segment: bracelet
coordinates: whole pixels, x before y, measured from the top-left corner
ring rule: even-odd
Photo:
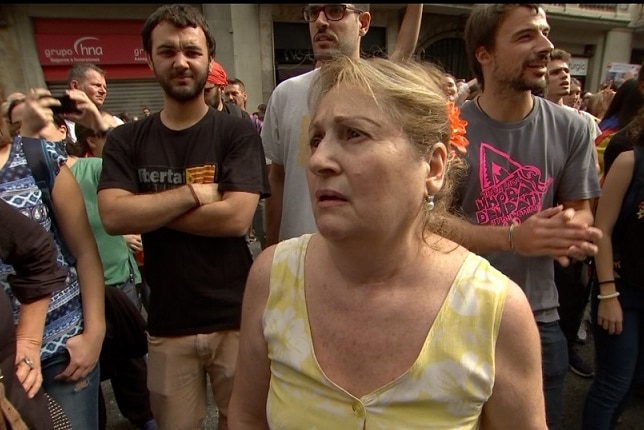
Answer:
[[[508,237],[510,249],[513,253],[516,253],[516,250],[513,239],[513,233],[518,224],[517,224],[513,222],[510,226],[508,232]]]
[[[187,185],[194,199],[197,206],[201,206],[201,203],[193,187],[193,183],[189,183],[185,185]]]
[[[598,282],[598,285],[612,284],[616,283],[615,282],[614,278],[613,280],[609,280]]]
[[[615,293],[604,295],[599,294],[597,297],[599,300],[608,299],[617,297],[621,294],[619,292],[615,292]]]

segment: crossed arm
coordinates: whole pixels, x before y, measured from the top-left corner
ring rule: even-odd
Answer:
[[[171,190],[150,194],[135,194],[126,190],[113,188],[99,191],[98,196],[99,211],[106,231],[111,234],[145,233],[162,227],[166,227],[192,234],[206,236],[243,236],[248,230],[259,199],[259,194],[237,191],[220,193],[216,183],[208,184],[191,184],[197,198],[192,193],[189,186],[182,186]]]

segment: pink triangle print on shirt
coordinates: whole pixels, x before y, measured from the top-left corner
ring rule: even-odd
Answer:
[[[542,198],[552,184],[552,178],[542,179],[542,173],[537,166],[523,165],[513,159],[507,154],[488,144],[481,142],[479,156],[479,176],[481,187],[481,196],[475,200],[477,224],[498,225],[508,225],[514,220],[518,221],[534,213],[541,211],[542,205]]]

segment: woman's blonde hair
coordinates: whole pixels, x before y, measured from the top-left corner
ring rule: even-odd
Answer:
[[[427,157],[433,150],[435,144],[442,141],[448,149],[452,130],[449,115],[449,105],[442,86],[444,72],[430,63],[421,63],[413,61],[397,62],[381,58],[357,59],[342,56],[323,64],[311,87],[309,94],[309,102],[310,112],[314,112],[323,96],[338,84],[347,84],[370,96],[378,107],[388,115],[394,124],[399,124],[401,129],[408,139],[419,159]],[[455,232],[447,228],[446,218],[456,216],[453,206],[453,199],[465,169],[465,163],[449,150],[444,182],[441,189],[435,196],[435,207],[426,217],[425,230],[455,239]]]

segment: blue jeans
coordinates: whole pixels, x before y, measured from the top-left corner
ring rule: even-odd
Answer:
[[[53,378],[62,372],[69,362],[69,355],[64,353],[49,358],[42,362],[43,385],[44,391],[50,395],[62,408],[70,422],[73,429],[98,429],[98,398],[100,369],[98,363],[87,377],[75,382],[57,381]]]
[[[599,300],[597,299],[598,289],[594,284],[591,296],[591,316],[595,350],[595,361],[596,373],[584,403],[582,429],[612,429],[616,424],[617,420],[627,403],[632,386],[644,369],[644,353],[640,354],[644,345],[644,288],[631,286],[620,279],[616,279],[617,288],[621,295],[618,299],[622,307],[623,315],[623,329],[620,335],[611,335],[600,326],[596,324]]]
[[[546,419],[549,430],[554,430],[558,428],[563,414],[564,392],[564,382],[568,367],[568,354],[567,341],[561,329],[558,321],[547,323],[537,323],[541,341],[543,381],[543,388],[546,412]]]

